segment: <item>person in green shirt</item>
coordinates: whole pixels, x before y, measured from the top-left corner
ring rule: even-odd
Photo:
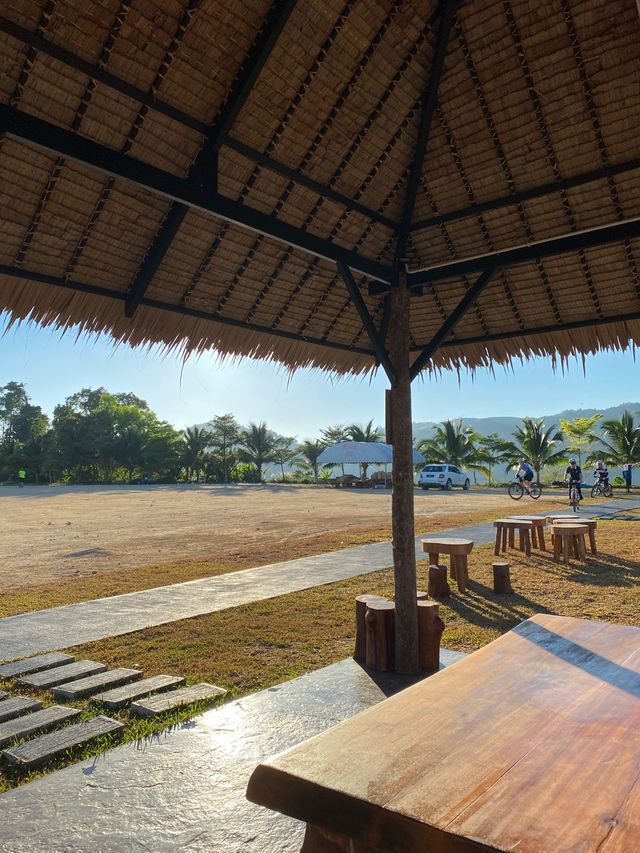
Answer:
[[[25,469],[21,467],[18,472],[18,480],[19,488],[23,488],[26,479],[27,473]]]

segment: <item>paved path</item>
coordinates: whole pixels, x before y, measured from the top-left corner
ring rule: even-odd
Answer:
[[[384,542],[346,549],[207,578],[8,617],[0,620],[0,658],[9,660],[51,649],[58,649],[250,603],[376,571],[393,565],[391,542]],[[493,541],[494,531],[491,522],[482,524],[440,531],[439,535],[465,536],[482,545]],[[592,516],[640,507],[640,501],[611,500],[583,508],[581,515]],[[419,560],[425,559],[420,550],[420,537],[416,537],[416,552]],[[518,506],[523,512],[532,512],[532,501]]]
[[[194,853],[293,853],[300,850],[304,833],[304,824],[248,802],[244,796],[250,774],[261,761],[359,713],[413,682],[413,678],[389,673],[368,673],[352,660],[347,660],[211,710],[180,726],[137,743],[129,743],[90,760],[86,760],[4,794],[0,795],[0,852],[5,853],[150,853],[173,853],[182,849]],[[442,649],[441,662],[447,666],[465,655]]]

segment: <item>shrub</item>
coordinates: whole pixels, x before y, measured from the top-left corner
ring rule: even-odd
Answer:
[[[231,479],[233,482],[246,483],[258,483],[260,480],[257,467],[252,463],[237,463],[231,470]]]

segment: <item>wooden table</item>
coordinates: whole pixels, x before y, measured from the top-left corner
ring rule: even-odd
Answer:
[[[304,851],[395,851],[405,853],[511,850],[521,853],[560,853],[564,851],[630,853],[640,850],[640,628],[539,614],[458,663],[322,734],[258,766],[250,779],[247,798],[308,823]]]
[[[463,594],[466,590],[469,578],[468,571],[468,556],[471,552],[474,544],[473,540],[454,537],[431,536],[421,540],[422,551],[428,554],[428,565],[438,565],[441,554],[450,555],[450,577],[457,582],[458,590]]]

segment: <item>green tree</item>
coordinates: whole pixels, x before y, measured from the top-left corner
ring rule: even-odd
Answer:
[[[325,442],[319,439],[313,441],[309,440],[304,441],[297,449],[297,455],[301,458],[302,464],[308,466],[313,475],[317,485],[319,478],[319,471],[318,458],[327,446]]]
[[[213,459],[221,469],[223,482],[228,483],[230,479],[230,472],[235,462],[235,456],[234,449],[240,440],[241,432],[240,427],[231,413],[214,417],[210,424],[210,443],[212,451]]]
[[[506,444],[504,460],[508,459],[510,466],[514,466],[519,458],[526,458],[535,471],[537,481],[540,481],[540,472],[543,467],[557,463],[566,457],[566,450],[560,445],[563,440],[563,433],[554,426],[547,427],[543,419],[524,418],[521,427],[517,427],[513,435],[514,441]]]
[[[183,450],[185,466],[189,482],[195,473],[196,482],[200,482],[200,475],[206,465],[206,457],[210,442],[210,433],[202,427],[195,425],[184,430],[183,435],[184,448]]]
[[[447,463],[463,468],[481,471],[488,475],[488,470],[485,455],[476,447],[480,437],[471,427],[465,427],[461,420],[446,420],[434,426],[434,433],[430,438],[424,439],[419,443],[418,448],[428,462]]]
[[[293,437],[279,436],[276,441],[272,457],[272,461],[281,467],[281,480],[284,484],[285,478],[284,465],[291,461],[298,455],[299,451],[295,446],[295,440]]]
[[[334,425],[321,430],[320,433],[322,440],[329,446],[346,441],[351,440],[348,428],[341,425]],[[343,476],[345,473],[344,464],[340,464]]]
[[[628,463],[640,462],[640,426],[636,426],[634,416],[626,409],[618,420],[608,420],[603,423],[602,449],[593,451],[588,461],[594,461],[596,457],[602,457],[608,464],[621,465]]]
[[[262,470],[264,465],[273,461],[277,440],[275,436],[267,427],[265,421],[258,424],[250,423],[247,429],[242,432],[240,442],[239,456],[242,461],[254,464],[258,473],[258,480],[262,482]]]
[[[560,419],[560,427],[566,441],[566,449],[571,454],[577,454],[579,466],[582,466],[582,454],[590,449],[595,442],[599,441],[599,437],[595,430],[596,423],[602,418],[602,414],[596,414],[592,416],[584,418],[577,418],[572,421],[564,419]]]
[[[494,432],[486,436],[481,436],[478,438],[479,452],[479,456],[481,460],[486,466],[489,485],[492,483],[493,467],[503,461],[508,444],[498,433]]]
[[[349,440],[360,442],[374,442],[378,443],[382,441],[384,433],[381,428],[373,426],[373,418],[364,427],[357,424],[352,424],[345,428],[348,435]],[[366,478],[369,463],[361,463],[361,469],[362,477]]]

